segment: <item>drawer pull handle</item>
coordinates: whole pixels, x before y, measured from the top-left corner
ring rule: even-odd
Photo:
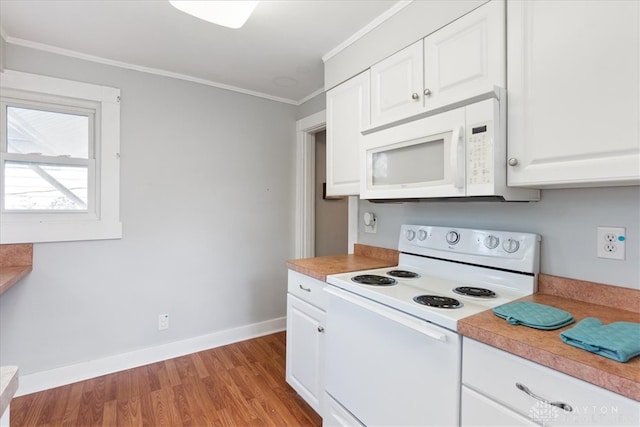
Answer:
[[[318,325],[317,330],[319,333],[323,333],[324,331],[324,327],[320,326],[319,327]]]
[[[516,387],[520,390],[524,392],[535,399],[547,404],[554,406],[569,412],[573,410],[570,405],[562,402],[555,402],[549,401],[531,392],[528,387],[520,383],[515,383]]]
[[[309,288],[304,287],[303,285],[299,284],[299,288],[304,291],[309,292],[311,292],[311,289]]]

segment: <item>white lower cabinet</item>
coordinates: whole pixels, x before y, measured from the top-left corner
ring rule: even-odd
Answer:
[[[535,425],[554,426],[635,426],[640,425],[640,403],[633,400],[495,348],[464,337],[463,344],[462,391],[461,408],[461,426],[489,426],[514,425],[529,426]],[[526,387],[530,394],[522,390]]]
[[[323,359],[324,345],[324,332],[326,301],[323,290],[325,283],[305,275],[289,270],[288,275],[287,316],[286,369],[286,380],[311,407],[322,416],[322,411],[324,399],[324,383],[323,379],[324,367]]]

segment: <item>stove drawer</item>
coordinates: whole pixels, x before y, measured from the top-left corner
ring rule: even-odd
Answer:
[[[589,383],[471,339],[463,338],[462,381],[463,385],[485,396],[498,404],[510,409],[521,415],[541,424],[549,426],[576,425],[609,425],[613,426],[640,425],[640,406],[637,402]],[[560,402],[570,406],[571,410],[558,408]],[[462,414],[466,410],[463,401]]]
[[[326,292],[323,292],[324,287],[328,285],[326,283],[311,277],[292,270],[288,270],[288,292],[313,305],[325,311],[327,306],[327,297]]]

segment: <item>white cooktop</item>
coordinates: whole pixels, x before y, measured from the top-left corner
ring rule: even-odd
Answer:
[[[540,238],[535,234],[441,227],[402,225],[399,247],[400,251],[399,266],[337,274],[327,276],[328,283],[353,293],[455,331],[458,320],[531,294],[536,291]],[[385,276],[392,270],[405,270],[418,273],[418,278],[394,278],[398,283],[388,286],[381,286],[360,284],[350,280],[355,276],[365,274]],[[414,297],[426,294],[453,298],[463,303],[461,308],[443,308],[426,306],[413,301]],[[485,298],[461,295],[452,290],[460,285],[488,289],[496,293],[496,298]],[[452,238],[457,236],[458,242],[451,243]],[[518,242],[515,252],[513,242]],[[452,236],[451,230],[455,230],[456,236]],[[503,241],[509,244],[502,246]]]

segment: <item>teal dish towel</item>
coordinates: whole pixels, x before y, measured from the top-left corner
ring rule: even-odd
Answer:
[[[628,322],[616,322],[605,325],[597,318],[585,318],[572,328],[560,333],[560,337],[565,343],[620,362],[625,362],[634,357],[640,354],[640,323]]]
[[[509,303],[493,308],[494,314],[505,319],[512,325],[522,325],[536,329],[551,330],[560,328],[574,322],[573,316],[567,312],[548,305],[525,301]]]

